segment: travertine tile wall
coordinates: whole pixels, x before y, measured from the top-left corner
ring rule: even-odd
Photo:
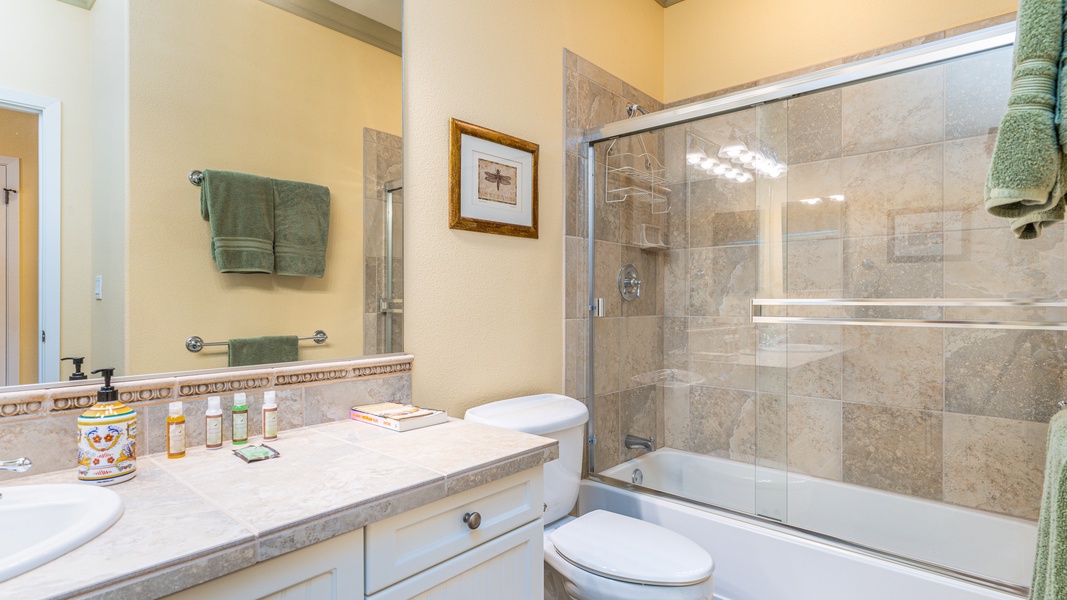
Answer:
[[[744,325],[752,297],[1065,298],[1065,227],[1053,227],[1035,241],[1016,241],[1004,221],[986,215],[982,203],[984,179],[1008,91],[1011,49],[1003,49],[878,80],[856,84],[688,125],[711,138],[736,125],[771,141],[791,167],[785,179],[745,187],[714,180],[688,183],[688,210],[671,217],[672,241],[685,226],[688,244],[671,251],[665,260],[665,366],[687,369],[704,380],[696,387],[668,390],[659,409],[667,446],[749,462],[758,461],[821,477],[1031,519],[1038,515],[1047,424],[1065,390],[1064,334],[1039,331]],[[864,316],[1026,319],[1064,319],[1063,315],[1016,309],[919,309],[859,309],[843,315]],[[780,357],[782,344],[818,344],[824,351]],[[685,154],[684,133],[667,131],[668,157]],[[846,201],[805,204],[799,200],[842,193]]]
[[[297,364],[286,366],[183,375],[155,379],[141,378],[120,378],[116,383],[121,401],[138,412],[137,440],[139,456],[165,451],[165,423],[169,402],[182,401],[187,423],[187,445],[194,446],[204,445],[204,419],[208,396],[217,395],[222,399],[225,437],[229,440],[230,416],[234,393],[245,392],[249,403],[249,435],[262,435],[261,409],[265,390],[276,390],[280,431],[322,423],[348,419],[350,407],[389,401],[410,404],[412,357],[407,354],[340,361]],[[25,473],[0,472],[0,481],[20,477],[74,468],[77,456],[77,417],[95,401],[98,384],[45,388],[0,394],[0,458],[30,457],[33,468]]]
[[[385,297],[386,255],[385,225],[386,213],[384,184],[403,177],[402,137],[365,127],[363,152],[364,238],[364,355],[372,355],[399,352],[403,349],[403,313],[392,314],[392,334],[391,347],[386,347],[385,327],[388,317],[379,311],[379,299]],[[392,244],[393,248],[392,298],[403,300],[403,189],[393,192]]]
[[[565,54],[566,150],[565,249],[565,327],[566,343],[565,394],[594,403],[597,438],[596,462],[598,469],[609,467],[636,454],[622,448],[622,437],[629,432],[642,437],[657,436],[657,387],[636,376],[662,369],[663,303],[662,269],[663,253],[640,249],[641,224],[666,227],[664,216],[654,214],[650,204],[631,199],[616,203],[604,203],[598,206],[594,243],[597,257],[595,292],[606,300],[607,317],[597,321],[595,390],[591,394],[586,385],[587,285],[587,209],[584,184],[585,158],[578,152],[582,130],[627,118],[627,103],[634,103],[651,112],[662,109],[661,103],[568,50]],[[624,264],[635,264],[643,281],[640,299],[624,303],[617,287],[617,274]],[[643,140],[630,140],[615,147],[614,152],[647,152],[662,161],[662,135],[645,135]],[[605,145],[598,148],[598,169],[604,169]],[[602,201],[605,193],[602,188],[596,195]]]
[[[631,456],[617,443],[625,433],[655,429],[664,445],[916,496],[1031,519],[1038,515],[1048,421],[1065,389],[1064,335],[1056,332],[762,325],[745,324],[752,297],[1066,297],[1064,227],[1051,228],[1037,241],[1017,242],[1003,221],[987,216],[981,203],[985,175],[1006,99],[1011,50],[1004,49],[889,78],[810,95],[664,131],[657,139],[674,182],[689,181],[683,161],[687,127],[721,141],[737,125],[772,141],[791,167],[786,178],[745,188],[707,180],[672,186],[672,211],[660,221],[672,250],[653,258],[657,275],[655,320],[663,346],[659,368],[686,370],[698,385],[647,389],[631,378],[639,373],[627,333],[640,331],[612,300],[596,340],[598,471]],[[570,53],[566,64],[568,148],[566,234],[566,392],[586,400],[586,255],[583,162],[575,144],[581,128],[619,119],[628,100],[641,94]],[[606,215],[597,228],[597,295],[611,299],[623,252],[636,246],[631,227],[643,217]],[[1064,319],[1063,313],[994,309],[881,308],[852,310],[848,316]],[[813,343],[830,351],[812,356],[784,358],[760,346]],[[845,194],[845,203],[803,204],[800,199]]]

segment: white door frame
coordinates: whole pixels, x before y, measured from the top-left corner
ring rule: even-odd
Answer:
[[[38,349],[39,382],[54,382],[60,380],[60,318],[61,232],[61,102],[57,99],[0,87],[0,108],[35,114],[39,115],[39,227],[39,326],[41,333]]]
[[[17,192],[21,191],[20,178],[20,158],[14,157],[0,156],[0,165],[5,166],[4,188],[15,189],[9,203],[4,207],[6,227],[6,258],[5,273],[6,306],[4,328],[5,372],[4,385],[18,385],[20,377],[19,369],[20,349],[20,291],[21,287],[20,276],[20,213],[21,197]]]

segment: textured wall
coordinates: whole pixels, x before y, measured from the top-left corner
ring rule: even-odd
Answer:
[[[562,67],[565,46],[598,62],[607,62],[629,81],[658,83],[662,61],[662,10],[649,0],[519,2],[409,0],[404,4],[405,152],[405,350],[419,356],[419,367],[414,376],[414,402],[446,407],[456,417],[469,407],[505,397],[563,390],[563,232],[564,152]],[[539,240],[448,230],[448,125],[450,116],[540,144]]]
[[[0,87],[57,99],[62,102],[62,207],[61,226],[63,245],[61,258],[62,280],[73,284],[64,286],[61,293],[61,355],[84,348],[89,340],[89,316],[91,296],[84,291],[92,284],[83,276],[90,271],[90,227],[92,196],[91,148],[92,120],[91,108],[90,12],[62,2],[41,2],[37,0],[10,0],[0,3],[0,53],[10,58],[0,72]]]
[[[301,359],[361,355],[363,340],[358,300],[363,297],[362,224],[362,155],[364,126],[400,134],[400,58],[256,0],[223,2],[194,1],[131,4],[129,270],[128,320],[129,326],[128,373],[145,373],[226,366],[225,352],[188,353],[182,342],[193,333],[212,340],[263,335],[309,334],[320,327],[331,336],[327,345],[301,344]],[[198,191],[184,176],[192,168],[232,170],[326,185],[331,189],[331,219],[325,278],[220,274],[209,257],[209,228],[198,212]],[[188,14],[198,14],[196,27],[178,27]]]
[[[1017,0],[869,0],[862,2],[839,0],[811,0],[803,2],[776,0],[757,0],[746,2],[726,2],[719,0],[687,0],[664,10],[664,102],[672,102],[711,91],[814,65],[925,36],[936,40],[945,30],[1016,11]]]

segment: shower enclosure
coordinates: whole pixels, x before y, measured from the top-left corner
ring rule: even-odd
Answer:
[[[1015,593],[1028,586],[1048,423],[1064,390],[1065,227],[1051,227],[1038,240],[1017,241],[1005,221],[988,216],[983,207],[983,183],[1009,90],[1014,26],[1007,25],[588,130],[583,138],[589,309],[585,389],[591,412],[588,465],[592,478],[706,505],[769,525]],[[627,435],[654,440],[654,453],[622,444]]]
[[[403,195],[402,138],[367,128],[364,132],[364,308],[363,312],[364,352],[367,355],[403,352]]]

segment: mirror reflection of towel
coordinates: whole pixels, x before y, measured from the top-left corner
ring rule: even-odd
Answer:
[[[328,187],[307,183],[272,179],[274,198],[274,217],[275,229],[273,250],[275,271],[279,275],[323,277],[325,269],[330,206],[330,191]]]
[[[298,336],[292,336],[268,336],[230,339],[228,345],[229,367],[288,362],[298,361]]]
[[[275,263],[273,245],[275,234],[274,193],[271,179],[254,175],[225,171],[205,170],[201,190],[201,213],[203,218],[209,221],[211,234],[211,255],[221,273],[272,273]]]

